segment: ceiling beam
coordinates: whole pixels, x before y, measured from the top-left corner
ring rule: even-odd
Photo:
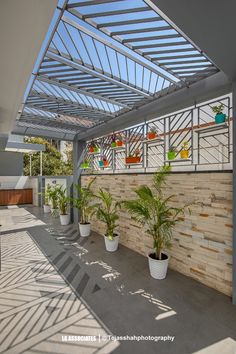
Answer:
[[[79,24],[73,20],[63,15],[62,20],[66,23],[67,23],[81,31],[110,48],[123,55],[133,61],[149,70],[154,73],[171,82],[176,84],[176,77],[170,75],[166,76],[163,70],[159,70],[142,59],[140,59],[136,56],[116,45],[112,42],[102,37],[90,30]],[[82,20],[84,20],[83,15],[82,15],[77,11],[73,9],[71,9],[71,13],[72,13],[76,16]],[[97,25],[92,21],[86,21],[94,27],[97,28]],[[103,30],[103,31],[106,35],[110,37],[110,35],[107,31]]]
[[[112,99],[108,99],[102,96],[95,94],[92,93],[85,90],[79,89],[74,87],[74,86],[59,82],[60,81],[50,79],[44,76],[38,75],[37,76],[37,80],[41,81],[60,87],[76,92],[80,94],[94,98],[105,102],[119,106],[123,108],[129,109],[129,107],[117,101]]]
[[[76,69],[85,73],[87,73],[104,81],[106,81],[130,91],[132,91],[146,97],[149,97],[149,93],[147,91],[134,87],[134,86],[124,82],[123,80],[112,76],[111,74],[104,72],[99,73],[97,68],[93,69],[86,67],[86,64],[82,63],[74,58],[72,58],[68,59],[67,56],[62,53],[57,56],[49,50],[46,57],[48,57],[65,64],[65,65],[69,66],[74,69]]]
[[[33,92],[31,92],[30,96],[29,96],[27,101],[26,104],[30,104],[33,103],[28,100],[32,97],[46,99],[52,102],[59,103],[59,104],[68,105],[68,107],[72,107],[80,109],[80,108],[89,111],[87,112],[97,113],[101,115],[105,115],[114,117],[115,115],[115,113],[108,112],[103,110],[99,110],[92,107],[87,106],[82,104],[73,102],[68,100],[62,99],[52,96],[47,96],[49,95]]]

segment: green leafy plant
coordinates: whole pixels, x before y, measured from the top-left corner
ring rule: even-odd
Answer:
[[[106,224],[106,229],[105,236],[107,236],[109,240],[113,240],[114,238],[114,231],[117,226],[118,226],[116,223],[119,218],[118,211],[121,207],[121,203],[119,202],[115,202],[112,197],[111,193],[107,191],[100,189],[98,194],[97,197],[98,198],[100,202],[96,206],[96,218]]]
[[[157,133],[157,128],[153,126],[154,127],[151,127],[149,131],[152,133]]]
[[[58,204],[60,211],[60,215],[67,215],[68,208],[69,202],[70,204],[70,199],[67,195],[67,189],[60,186],[60,188],[58,190]]]
[[[179,220],[179,215],[184,213],[186,205],[180,208],[171,207],[169,204],[173,197],[173,195],[166,197],[163,196],[162,189],[171,170],[170,166],[164,166],[161,170],[154,175],[153,184],[153,190],[146,185],[139,186],[135,191],[137,198],[133,200],[123,202],[125,207],[135,220],[143,226],[147,225],[147,232],[153,239],[153,247],[155,251],[155,258],[161,260],[162,258],[162,251],[171,246],[171,241],[173,228]]]
[[[48,198],[52,205],[52,209],[57,209],[58,207],[58,202],[60,190],[61,186],[59,185],[54,185],[56,186],[51,186],[49,190],[48,188]]]
[[[175,146],[170,146],[169,148],[169,152],[177,152],[177,150]]]
[[[188,150],[189,149],[189,145],[188,141],[184,141],[181,145],[181,149],[184,150]]]
[[[221,105],[211,107],[212,111],[217,114],[219,114],[223,113],[224,107],[225,107],[224,104],[219,104]]]
[[[83,224],[87,224],[89,223],[89,219],[93,214],[95,210],[95,204],[92,204],[92,200],[93,201],[95,196],[92,190],[91,191],[91,187],[94,182],[96,178],[93,178],[86,187],[82,187],[79,185],[74,185],[78,192],[78,198],[72,198],[72,200],[73,206],[77,208],[80,212],[80,223]]]
[[[48,183],[44,191],[44,192],[37,193],[42,196],[43,196],[44,200],[44,205],[47,205],[48,207],[50,200],[50,189],[51,187]]]

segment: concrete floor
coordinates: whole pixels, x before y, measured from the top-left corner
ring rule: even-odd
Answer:
[[[168,270],[168,277],[161,282],[150,278],[146,258],[120,245],[119,251],[112,254],[105,251],[103,238],[95,233],[88,238],[80,238],[77,227],[71,225],[62,227],[57,219],[43,213],[41,209],[34,207],[0,209],[1,238],[0,309],[0,352],[12,354],[17,353],[100,353],[128,354],[133,353],[164,353],[183,354],[188,353],[215,354],[220,353],[227,354],[236,353],[236,307],[231,304],[231,299],[193,280],[173,271]],[[80,336],[82,335],[97,336],[96,341],[68,342],[68,336]],[[120,336],[143,336],[142,340],[110,340],[109,335]]]

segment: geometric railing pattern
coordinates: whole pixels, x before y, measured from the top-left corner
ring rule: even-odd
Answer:
[[[149,170],[165,165],[171,165],[174,170],[196,170],[207,169],[211,164],[211,169],[221,169],[226,164],[231,164],[230,153],[232,144],[231,137],[231,125],[232,127],[231,111],[232,107],[231,96],[225,96],[225,97],[196,106],[174,114],[155,119],[125,130],[87,142],[84,154],[84,159],[85,165],[80,166],[84,169],[84,173],[93,171],[96,172],[100,171],[109,173],[134,171],[132,170],[145,171]],[[226,122],[221,124],[216,124],[214,119],[215,115],[210,108],[223,103],[226,116]],[[188,156],[184,158],[181,155],[183,143],[186,143],[188,147]],[[167,155],[172,146],[175,150],[175,158],[171,161]],[[119,138],[124,144],[120,147],[112,147],[112,142]],[[147,139],[148,133],[153,130],[157,131],[157,137],[154,139]],[[131,163],[125,158],[136,155],[139,159],[135,163]],[[95,151],[91,152],[91,146],[95,147]],[[104,160],[106,161],[105,165],[100,162]]]

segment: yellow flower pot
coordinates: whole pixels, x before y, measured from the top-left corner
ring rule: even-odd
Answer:
[[[189,156],[189,151],[187,150],[181,150],[180,153],[180,157],[183,159],[187,159]]]

